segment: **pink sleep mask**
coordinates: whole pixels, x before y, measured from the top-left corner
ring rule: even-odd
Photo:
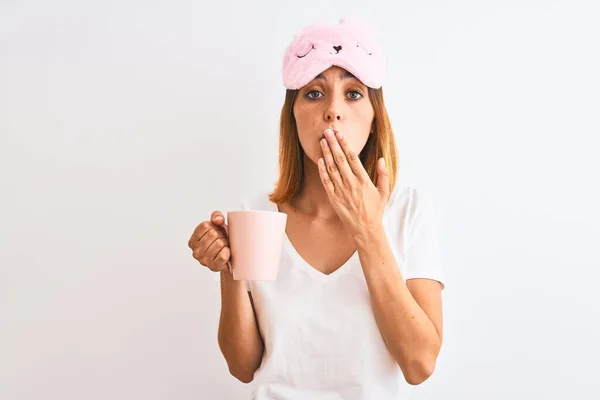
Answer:
[[[365,21],[356,17],[347,17],[338,22],[319,21],[300,31],[286,49],[283,64],[283,76],[284,86],[288,89],[299,89],[308,83],[321,73],[332,66],[338,66],[350,72],[367,86],[376,89],[382,86],[385,74],[385,57],[372,29]]]

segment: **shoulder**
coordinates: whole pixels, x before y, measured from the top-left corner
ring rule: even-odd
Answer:
[[[396,216],[403,215],[409,220],[412,220],[421,213],[429,213],[433,211],[433,203],[431,194],[425,190],[411,185],[397,185],[391,195],[387,207],[389,213]]]
[[[264,188],[261,188],[242,194],[242,210],[272,210],[275,205],[269,201],[269,195],[271,190]]]

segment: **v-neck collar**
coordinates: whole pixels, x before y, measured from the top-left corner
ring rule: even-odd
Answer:
[[[307,262],[299,253],[292,243],[288,235],[287,236],[287,229],[284,233],[284,247],[286,248],[287,252],[303,269],[316,278],[325,281],[327,281],[335,279],[346,274],[354,265],[359,264],[359,258],[358,249],[356,249],[352,255],[343,264],[330,274],[327,274],[320,271]],[[277,204],[272,202],[267,197],[267,201],[272,211],[280,212]],[[392,203],[394,193],[393,192],[386,206],[384,212],[384,217]]]
[[[350,270],[352,266],[356,264],[355,260],[359,258],[358,249],[354,251],[350,257],[340,266],[334,271],[328,274],[322,272],[307,262],[299,253],[291,241],[286,230],[284,233],[284,248],[286,248],[287,252],[301,268],[311,275],[318,279],[326,281],[334,279],[345,274]],[[267,200],[272,211],[280,212],[276,203],[274,203],[267,199]]]
[[[309,263],[302,257],[294,246],[286,233],[285,232],[284,245],[287,248],[288,252],[300,266],[310,274],[318,279],[325,280],[332,280],[347,273],[355,264],[355,259],[358,259],[358,250],[355,250],[348,260],[347,260],[335,270],[328,274],[320,271]]]

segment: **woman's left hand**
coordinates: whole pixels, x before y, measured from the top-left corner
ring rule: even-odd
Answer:
[[[377,185],[374,185],[358,156],[349,146],[346,140],[339,131],[334,135],[332,129],[326,129],[325,138],[321,140],[321,148],[324,156],[317,161],[321,180],[325,188],[332,206],[342,221],[351,232],[353,237],[363,234],[367,229],[378,228],[382,225],[383,214],[390,195],[388,170],[382,157],[377,161]]]

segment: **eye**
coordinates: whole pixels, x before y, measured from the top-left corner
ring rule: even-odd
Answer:
[[[358,91],[354,90],[347,93],[350,95],[355,95],[353,96],[349,96],[351,100],[360,100],[358,99],[362,98],[362,93]]]
[[[304,95],[311,100],[315,100],[319,97],[314,96],[313,94],[323,94],[320,91],[316,90],[311,90]]]
[[[362,48],[366,53],[368,55],[372,55],[373,53],[368,51],[365,47],[366,46],[362,46]],[[357,44],[357,47],[361,47],[361,45],[359,44]]]
[[[303,58],[311,52],[315,48],[313,44],[307,43],[296,53],[297,58]]]
[[[324,95],[318,90],[312,90],[305,93],[305,97],[311,100],[316,100],[322,97]],[[356,101],[361,99],[363,96],[361,92],[356,90],[353,90],[348,92],[348,96],[350,100]]]

